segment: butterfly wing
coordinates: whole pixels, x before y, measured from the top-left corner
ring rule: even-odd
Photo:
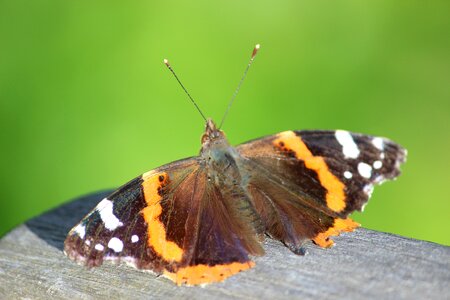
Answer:
[[[168,277],[178,284],[187,284],[192,285],[220,281],[236,273],[254,266],[248,255],[263,253],[254,234],[245,233],[246,217],[240,217],[235,203],[239,202],[239,195],[226,193],[213,184],[209,183],[205,169],[196,157],[169,164],[146,173],[130,182],[99,203],[96,208],[68,233],[65,243],[65,252],[70,258],[90,266],[100,265],[104,260],[124,261],[138,268],[150,270]]]
[[[341,131],[287,131],[243,144],[237,147],[242,157],[242,169],[249,174],[247,189],[258,212],[266,225],[266,230],[268,234],[282,241],[296,253],[303,253],[301,246],[309,238],[322,247],[329,247],[334,243],[328,238],[342,231],[351,231],[360,225],[346,217],[353,211],[361,210],[370,197],[374,186],[399,175],[399,165],[405,161],[406,151],[401,147],[388,139]]]

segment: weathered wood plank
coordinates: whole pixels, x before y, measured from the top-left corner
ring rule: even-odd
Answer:
[[[0,299],[23,298],[47,298],[51,297],[76,299],[107,298],[159,298],[168,297],[189,298],[286,299],[296,298],[333,299],[337,298],[358,299],[404,299],[450,299],[450,247],[364,229],[335,238],[337,245],[331,249],[325,250],[312,245],[307,246],[309,254],[303,257],[295,255],[278,242],[271,240],[265,242],[266,256],[255,259],[257,267],[230,278],[223,283],[213,284],[206,287],[177,287],[167,279],[139,271],[125,265],[115,265],[107,262],[103,266],[89,270],[70,261],[62,253],[63,241],[68,230],[104,196],[110,192],[106,192],[83,197],[33,219],[15,229],[0,240]]]

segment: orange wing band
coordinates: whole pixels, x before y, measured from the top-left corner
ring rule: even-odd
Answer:
[[[180,262],[183,255],[183,250],[175,243],[166,239],[166,231],[164,225],[159,218],[162,212],[162,207],[160,203],[162,198],[159,192],[169,179],[167,173],[162,172],[160,173],[153,173],[152,171],[143,175],[143,183],[142,183],[145,199],[147,206],[141,212],[148,225],[148,245],[152,247],[155,251],[158,254],[165,260],[171,262],[171,261]]]
[[[334,242],[330,238],[330,236],[338,236],[342,232],[351,232],[356,228],[360,226],[360,224],[350,219],[351,218],[344,219],[336,218],[334,222],[333,226],[326,231],[318,234],[317,236],[312,239],[314,243],[324,248],[328,248],[333,246]]]
[[[255,263],[251,261],[243,263],[235,262],[229,264],[210,266],[202,264],[198,265],[180,268],[175,272],[164,271],[163,275],[173,281],[178,285],[186,284],[187,285],[198,285],[212,283],[216,282],[220,282],[233,275],[240,272],[254,267]]]
[[[296,158],[303,160],[307,168],[315,171],[322,186],[327,190],[326,199],[327,206],[332,210],[336,212],[342,212],[346,206],[345,200],[346,196],[344,190],[345,186],[335,175],[331,173],[323,157],[313,155],[299,136],[298,136],[292,131],[287,131],[277,134],[278,138],[274,140],[274,145],[278,148],[281,141],[284,145],[284,146],[295,153]]]

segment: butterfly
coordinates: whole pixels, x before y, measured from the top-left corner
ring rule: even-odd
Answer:
[[[139,269],[149,270],[168,278],[179,285],[199,285],[222,281],[231,276],[255,266],[252,257],[264,255],[264,250],[261,243],[267,236],[280,241],[293,252],[300,255],[305,254],[304,243],[311,241],[320,247],[328,248],[334,245],[331,237],[347,231],[352,231],[360,225],[347,217],[354,211],[361,211],[371,195],[374,186],[398,176],[400,165],[406,160],[406,150],[388,139],[340,130],[330,131],[287,131],[250,141],[234,147],[230,145],[223,131],[210,119],[206,119],[205,131],[201,139],[201,149],[198,156],[173,162],[150,171],[132,180],[104,199],[68,233],[63,250],[69,258],[90,267],[99,266],[106,260],[125,262]],[[244,74],[244,78],[259,48],[258,44]],[[170,65],[166,60],[166,64],[184,89]]]

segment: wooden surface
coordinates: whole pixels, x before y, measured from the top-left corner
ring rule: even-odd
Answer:
[[[308,253],[305,257],[295,255],[278,242],[271,240],[265,242],[266,255],[255,259],[257,267],[232,277],[222,283],[209,285],[205,287],[177,287],[167,279],[133,269],[125,265],[117,265],[107,262],[101,267],[89,270],[74,263],[65,257],[62,252],[63,242],[68,231],[74,225],[109,192],[103,192],[78,199],[31,220],[15,229],[0,240],[0,299],[30,298],[34,299],[63,298],[77,299],[104,298],[112,299],[121,298],[156,298],[171,297],[184,298],[289,299],[334,299],[338,298],[355,299],[450,299],[450,247],[364,229],[335,238],[336,246],[326,251],[308,243]]]

